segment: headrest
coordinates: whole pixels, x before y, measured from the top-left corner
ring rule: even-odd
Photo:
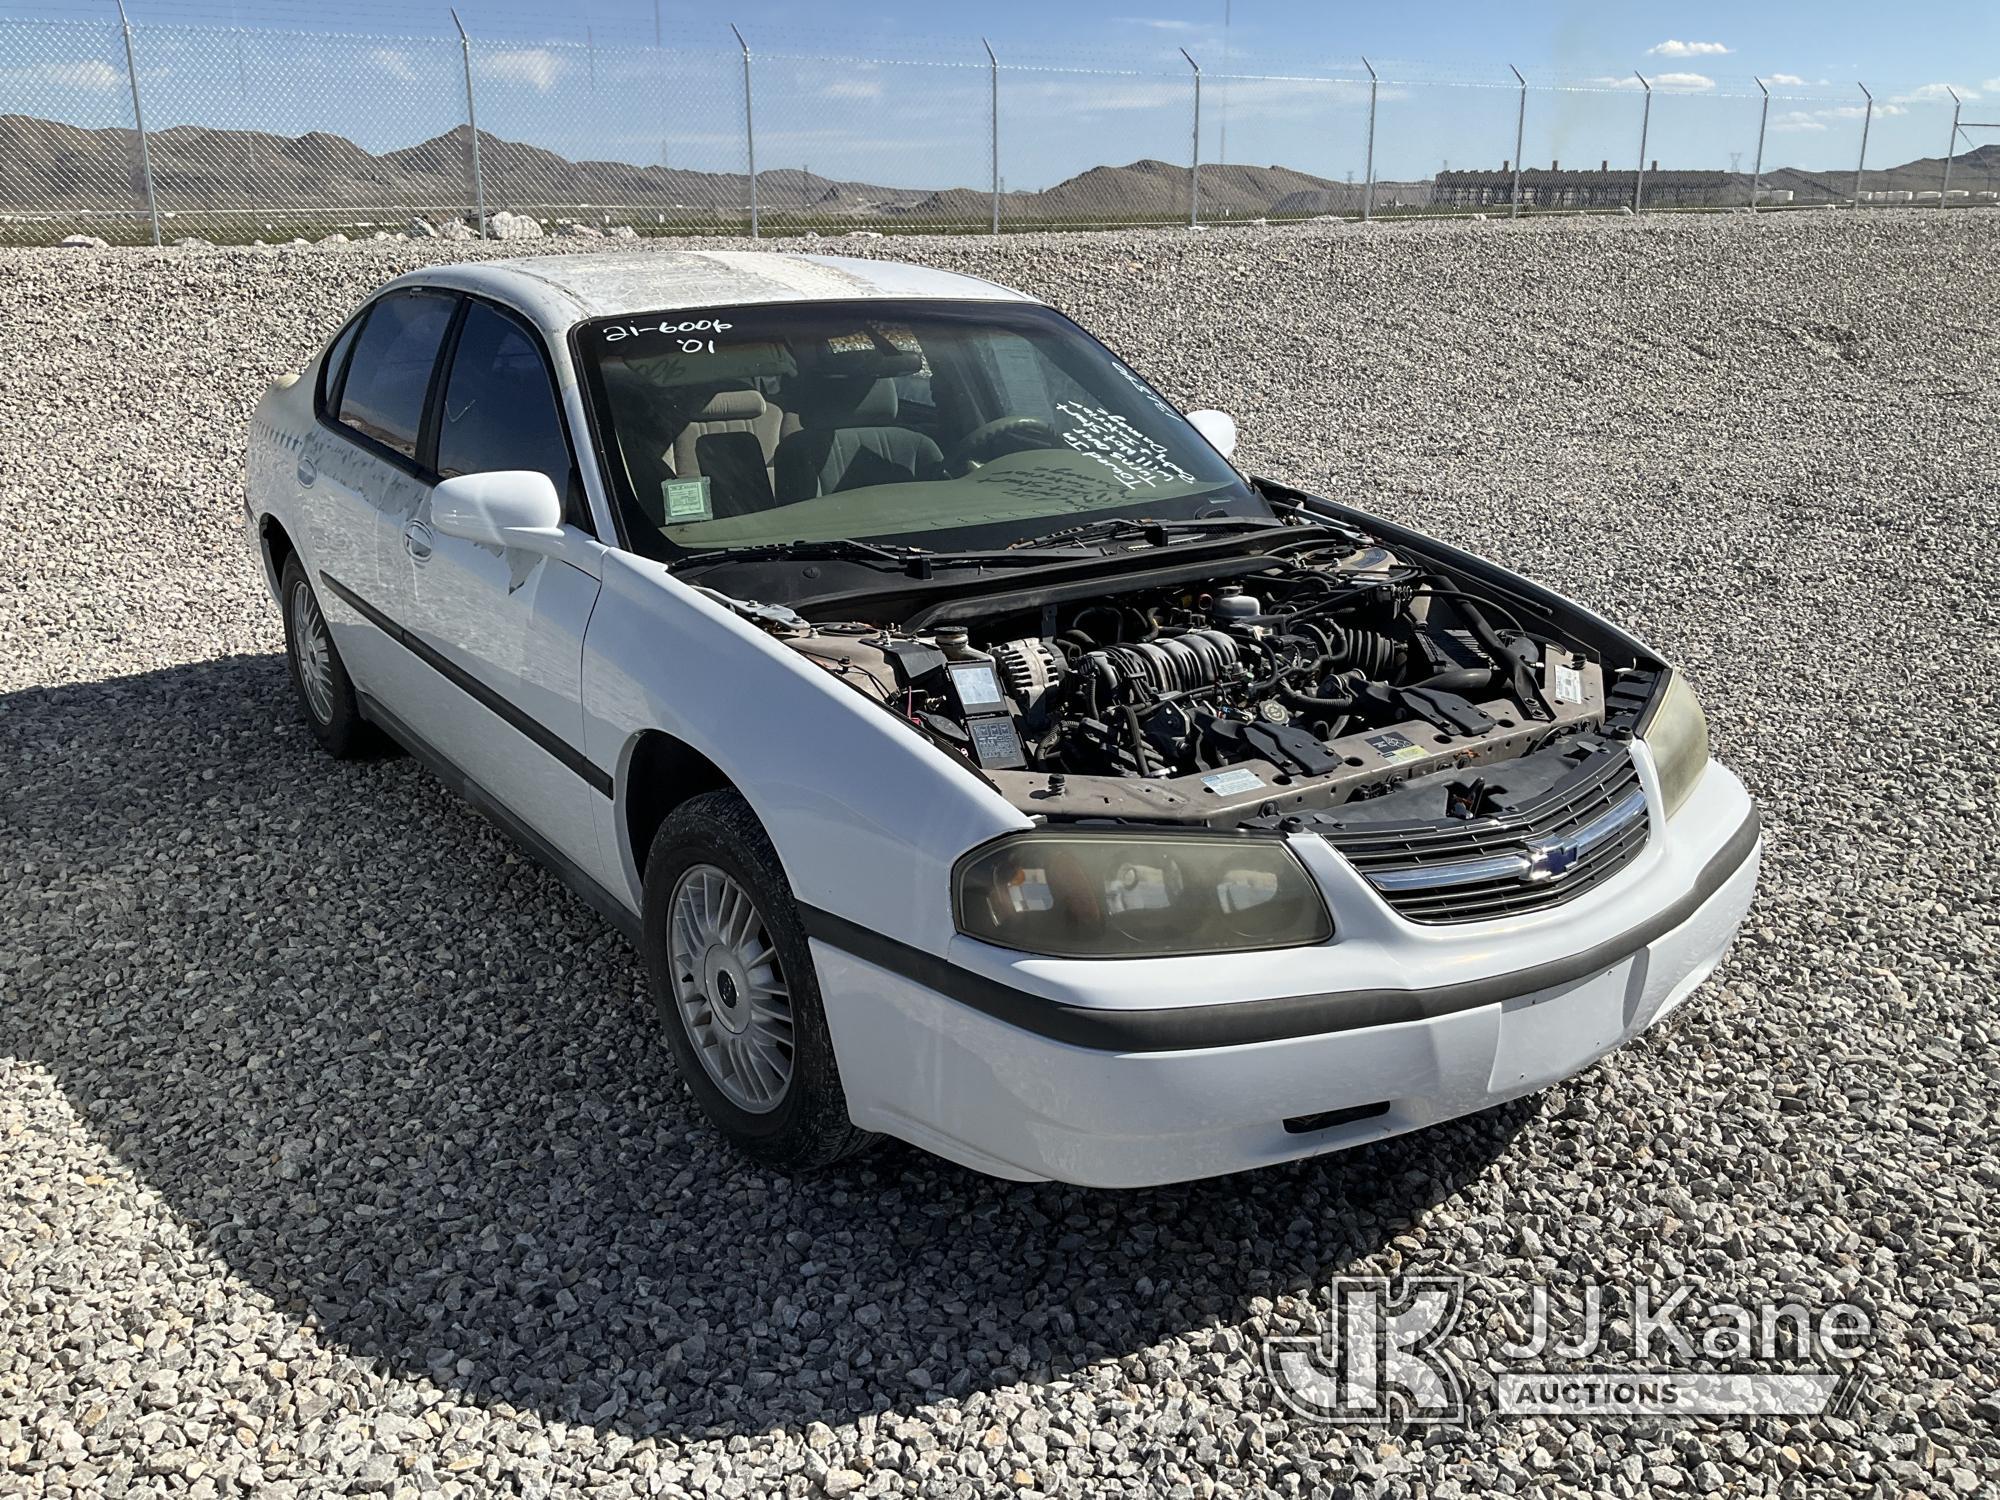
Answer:
[[[751,421],[763,416],[767,409],[766,400],[762,393],[754,389],[726,389],[714,393],[705,404],[690,420],[697,422]]]
[[[894,424],[898,411],[897,389],[892,379],[829,378],[813,381],[789,397],[796,402],[803,425],[821,428],[879,426]]]

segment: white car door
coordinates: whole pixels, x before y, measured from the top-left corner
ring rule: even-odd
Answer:
[[[383,608],[401,623],[405,648],[429,675],[430,691],[394,706],[407,729],[566,860],[605,884],[596,829],[596,803],[610,795],[611,779],[584,756],[581,681],[582,639],[600,587],[586,547],[574,549],[576,561],[450,537],[432,528],[429,485],[381,559]],[[467,297],[439,368],[425,445],[430,480],[498,470],[535,470],[548,474],[561,494],[579,496],[573,454],[540,338],[529,326],[491,304]],[[574,516],[587,531],[579,499]]]

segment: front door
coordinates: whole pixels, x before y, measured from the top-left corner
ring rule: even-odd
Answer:
[[[583,637],[600,584],[586,568],[527,550],[479,544],[444,535],[431,526],[429,488],[380,555],[387,609],[403,621],[410,655],[432,674],[432,690],[395,705],[406,726],[557,853],[605,885],[596,829],[596,802],[610,794],[610,779],[584,758],[581,671]],[[561,493],[577,495],[574,460],[539,337],[526,325],[489,304],[469,297],[439,370],[430,464],[436,479],[497,470],[535,470],[548,474]]]

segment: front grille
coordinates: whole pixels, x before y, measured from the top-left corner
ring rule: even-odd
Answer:
[[[1436,924],[1486,920],[1547,909],[1571,901],[1616,875],[1645,847],[1649,825],[1636,767],[1623,746],[1605,746],[1588,754],[1576,768],[1537,798],[1507,812],[1466,820],[1367,823],[1321,828],[1325,837],[1401,915],[1415,922]]]

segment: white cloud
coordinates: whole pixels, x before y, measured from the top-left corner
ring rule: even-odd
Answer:
[[[1636,92],[1641,90],[1646,86],[1636,77],[1627,75],[1622,77],[1600,76],[1587,80],[1591,85],[1600,88],[1616,90],[1627,90]]]
[[[50,64],[36,71],[43,80],[63,88],[94,92],[108,92],[126,84],[125,75],[101,59]]]
[[[1813,112],[1819,117],[1827,119],[1860,120],[1868,113],[1867,106],[1858,104],[1823,108]],[[1878,117],[1898,116],[1909,113],[1906,107],[1892,102],[1878,100],[1873,107],[1873,114]]]
[[[1127,16],[1114,19],[1125,24],[1141,26],[1163,31],[1178,32],[1192,31],[1198,29],[1195,22],[1176,19]]]
[[[842,79],[827,84],[821,91],[822,97],[844,99],[877,99],[883,95],[883,86],[879,81],[863,79]]]
[[[484,68],[491,76],[502,81],[525,84],[542,93],[548,92],[567,65],[563,59],[544,48],[508,50],[494,53],[484,59]]]
[[[1774,84],[1781,85],[1802,86],[1806,84],[1807,80],[1800,76],[1787,73],[1775,73],[1770,75],[1768,81]]]
[[[1647,49],[1650,55],[1679,58],[1726,55],[1733,50],[1718,42],[1691,42],[1669,39]]]
[[[1827,125],[1814,117],[1811,113],[1800,111],[1793,111],[1781,115],[1771,122],[1771,129],[1776,132],[1820,132],[1828,129]]]
[[[1955,91],[1961,101],[1970,102],[1980,99],[1979,93],[1962,85],[1949,85],[1940,81],[1921,86],[1895,98],[1895,102],[1904,104],[1917,103],[1951,103],[1951,94]]]
[[[1656,86],[1671,90],[1688,91],[1703,91],[1715,88],[1715,80],[1701,74],[1688,72],[1669,72],[1656,75],[1652,81]]]
[[[408,54],[395,49],[381,48],[370,52],[370,60],[378,69],[401,82],[417,82],[419,76]]]

